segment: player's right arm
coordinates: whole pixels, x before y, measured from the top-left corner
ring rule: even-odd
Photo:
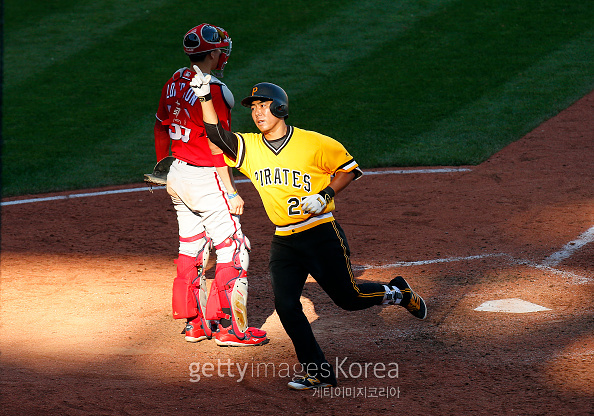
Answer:
[[[222,150],[222,152],[230,158],[236,160],[238,151],[238,140],[235,134],[224,129],[219,121],[214,124],[204,121],[205,130],[209,140],[215,145]],[[211,101],[206,102],[208,103],[202,103],[203,112],[205,106],[208,106]]]
[[[232,172],[230,167],[224,166],[225,167],[215,167],[224,185],[227,190],[227,196],[229,203],[229,210],[231,214],[236,215],[242,215],[244,208],[244,202],[241,196],[236,191],[233,177]]]
[[[199,98],[201,104],[205,129],[209,140],[217,146],[229,157],[233,159],[237,159],[238,141],[236,136],[231,132],[224,129],[220,122],[210,96],[210,75],[206,75],[196,68],[196,74],[190,84],[195,93]]]

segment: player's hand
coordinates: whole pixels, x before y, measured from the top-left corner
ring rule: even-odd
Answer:
[[[318,194],[314,194],[304,198],[301,204],[302,210],[307,213],[314,214],[318,214],[322,212],[325,208],[327,204],[325,199],[322,195]]]
[[[194,65],[194,70],[196,71],[196,75],[191,79],[190,85],[194,92],[196,96],[200,97],[204,97],[210,94],[210,86],[211,74],[203,74],[200,68],[196,65]]]
[[[241,215],[243,214],[244,206],[244,200],[241,198],[242,197],[238,195],[228,200],[230,203],[230,213],[233,215]]]

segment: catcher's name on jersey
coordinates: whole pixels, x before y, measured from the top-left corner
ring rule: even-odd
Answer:
[[[157,119],[163,126],[167,126],[168,133],[171,144],[171,153],[178,159],[195,166],[213,166],[214,162],[212,157],[202,119],[202,110],[199,100],[190,86],[190,82],[195,72],[187,67],[178,69],[162,88],[160,100],[156,115]],[[227,86],[215,77],[211,75],[211,93],[213,104],[223,127],[229,131],[231,119],[231,109],[234,104],[234,98]],[[158,158],[165,156],[162,154],[158,154]]]
[[[259,133],[236,133],[238,140],[237,160],[225,158],[228,165],[235,167],[250,179],[258,191],[269,219],[277,226],[277,234],[290,234],[308,229],[322,222],[327,222],[333,219],[331,212],[335,209],[334,199],[329,203],[321,214],[316,216],[303,212],[300,207],[303,198],[321,191],[330,183],[332,175],[338,171],[353,172],[359,177],[362,173],[355,161],[341,143],[325,135],[289,126],[287,134],[279,143],[271,144]]]

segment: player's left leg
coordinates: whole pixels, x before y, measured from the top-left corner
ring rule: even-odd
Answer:
[[[350,260],[350,249],[344,232],[337,222],[333,222],[322,224],[306,232],[312,232],[308,239],[310,243],[303,248],[307,249],[306,263],[311,275],[338,306],[349,311],[359,310],[382,304],[386,293],[384,285],[377,283],[356,283]]]
[[[417,318],[422,319],[426,318],[426,307],[422,298],[412,290],[406,280],[400,276],[394,278],[389,284],[371,283],[356,283],[352,270],[350,260],[350,252],[345,233],[337,222],[332,222],[318,227],[325,237],[319,236],[316,241],[321,241],[326,249],[322,256],[318,255],[317,260],[312,257],[313,268],[312,275],[338,306],[346,310],[354,311],[367,308],[374,305],[399,305],[404,307]],[[316,249],[312,254],[321,252]]]
[[[234,234],[215,246],[217,257],[217,263],[215,277],[211,289],[207,307],[207,317],[220,320],[215,337],[216,343],[221,346],[252,346],[263,345],[268,342],[265,331],[258,328],[248,326],[247,311],[248,286],[247,273],[249,262],[249,252],[250,248],[249,241],[243,234],[239,228]]]

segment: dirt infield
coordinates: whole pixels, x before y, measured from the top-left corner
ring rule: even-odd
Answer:
[[[238,184],[248,209],[241,222],[252,243],[249,304],[250,323],[267,329],[272,342],[257,348],[219,348],[212,340],[190,345],[180,334],[183,324],[170,318],[170,290],[175,271],[177,224],[165,190],[131,192],[2,206],[1,248],[1,415],[100,415],[249,414],[385,414],[389,412],[431,415],[590,415],[594,410],[594,241],[594,97],[594,92],[480,165],[458,172],[366,175],[339,195],[336,216],[348,235],[358,280],[387,281],[396,274],[403,274],[428,302],[428,320],[419,322],[400,307],[377,307],[357,312],[342,311],[312,282],[305,284],[304,306],[327,358],[338,367],[339,388],[316,393],[288,391],[286,384],[296,363],[292,346],[274,312],[267,268],[268,247],[273,230],[251,183]],[[549,309],[541,312],[513,313],[475,311],[484,301],[517,298]]]

